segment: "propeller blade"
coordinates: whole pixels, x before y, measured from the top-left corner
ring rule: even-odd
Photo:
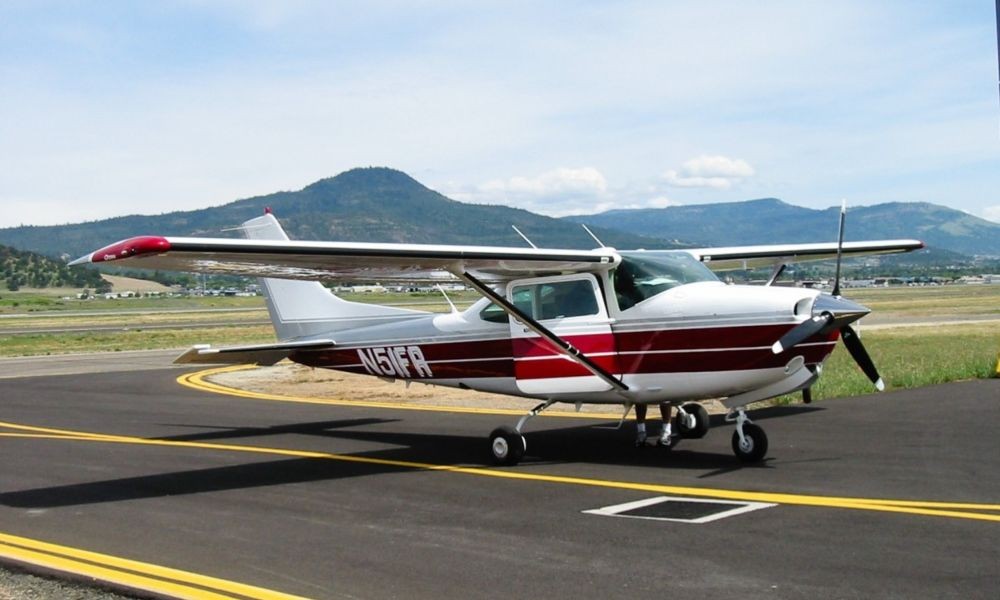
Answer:
[[[842,203],[839,222],[839,228],[837,252],[836,263],[835,284],[832,293],[833,296],[840,296],[840,281],[841,271],[842,253],[846,212],[846,198]]]
[[[873,362],[863,345],[857,333],[849,326],[845,326],[840,329],[842,340],[855,361],[866,375],[873,383],[878,391],[883,391],[885,387],[883,380],[879,375]]]
[[[784,334],[779,340],[772,345],[772,353],[778,354],[796,345],[818,333],[832,321],[834,317],[828,313],[823,313],[797,325]]]

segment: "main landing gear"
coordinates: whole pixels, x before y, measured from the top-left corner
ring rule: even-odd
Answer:
[[[522,433],[523,427],[529,419],[536,416],[556,402],[553,400],[549,400],[536,406],[519,420],[514,427],[502,426],[493,430],[490,435],[490,445],[493,459],[496,465],[509,466],[518,464],[526,451],[526,441]]]
[[[524,426],[528,420],[536,416],[556,402],[551,400],[539,404],[521,418],[514,427],[502,426],[493,430],[490,435],[490,447],[494,464],[511,467],[519,463],[526,451],[526,441],[522,433]],[[735,422],[736,427],[732,437],[732,449],[737,458],[744,463],[760,462],[766,455],[768,448],[768,439],[763,429],[752,422],[746,413],[745,406],[732,409],[726,416],[726,422]],[[710,426],[709,416],[704,408],[698,403],[690,403],[678,408],[676,424],[678,434],[682,437],[692,439],[704,437]]]
[[[768,439],[763,429],[752,422],[746,414],[744,407],[737,407],[735,416],[731,410],[726,416],[726,422],[736,422],[736,428],[732,437],[732,448],[735,455],[742,462],[747,463],[760,462],[765,456],[768,449]]]
[[[677,433],[683,438],[692,439],[700,439],[706,435],[710,427],[709,415],[704,407],[697,403],[689,403],[677,408],[678,413],[675,420]]]

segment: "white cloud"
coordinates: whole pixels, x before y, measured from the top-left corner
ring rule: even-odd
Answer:
[[[607,191],[607,181],[601,172],[591,166],[583,168],[559,168],[534,177],[515,176],[507,180],[494,180],[481,185],[482,191],[495,192],[503,192],[519,194],[542,196],[569,193],[598,194]]]
[[[514,176],[504,179],[496,179],[473,185],[463,185],[449,182],[439,186],[441,192],[454,199],[471,203],[508,205],[552,216],[595,212],[593,208],[609,202],[608,183],[604,175],[595,167],[581,167],[577,168],[561,167],[533,176]]]
[[[554,217],[576,214],[592,214],[618,209],[661,208],[683,204],[663,194],[662,185],[644,184],[611,185],[598,169],[591,167],[570,168],[562,167],[533,176],[514,176],[504,179],[496,179],[474,185],[465,185],[452,181],[444,182],[433,187],[452,199],[470,203],[507,205]]]
[[[672,169],[665,172],[663,177],[669,185],[677,187],[704,187],[718,189],[728,189],[746,179],[755,175],[755,171],[751,165],[742,159],[735,159],[720,155],[703,155],[684,162],[679,169]]]
[[[1000,223],[1000,205],[993,205],[982,208],[982,218],[991,221],[995,223]]]

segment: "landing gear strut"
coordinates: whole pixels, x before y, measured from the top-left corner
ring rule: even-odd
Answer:
[[[759,462],[765,457],[768,447],[767,436],[762,428],[752,423],[745,411],[744,407],[738,407],[734,418],[731,412],[726,418],[727,422],[736,421],[736,428],[732,437],[732,447],[735,455],[742,462],[748,463]]]
[[[493,459],[495,464],[505,466],[512,466],[518,464],[526,451],[526,441],[521,432],[528,420],[536,416],[556,402],[553,400],[549,400],[536,406],[519,420],[515,427],[503,426],[496,428],[490,435],[490,445]]]

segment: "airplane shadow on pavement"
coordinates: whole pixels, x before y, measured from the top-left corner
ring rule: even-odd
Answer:
[[[415,470],[412,466],[303,457],[259,462],[260,454],[246,454],[249,463],[121,478],[0,493],[0,505],[17,508],[40,509],[144,499],[381,475]],[[360,419],[287,424],[264,427],[232,427],[198,424],[172,424],[203,430],[196,433],[150,438],[165,441],[231,444],[236,440],[254,440],[247,445],[302,450],[301,436],[310,436],[309,451],[327,452],[360,458],[441,465],[483,466],[490,464],[486,434],[478,436],[415,433],[386,430],[397,419]],[[522,462],[524,466],[571,463],[699,470],[709,471],[702,478],[745,468],[732,454],[699,450],[700,440],[682,440],[678,449],[671,451],[659,448],[635,448],[633,444],[634,429],[627,424],[620,429],[613,429],[616,421],[569,427],[527,429],[528,452]],[[360,452],[338,452],[313,438],[378,444],[392,447]],[[754,412],[754,420],[771,419],[824,409],[816,407],[795,406],[766,409]],[[712,427],[725,426],[720,414],[712,418]],[[750,468],[768,468],[765,461]],[[170,446],[156,449],[171,451]]]

